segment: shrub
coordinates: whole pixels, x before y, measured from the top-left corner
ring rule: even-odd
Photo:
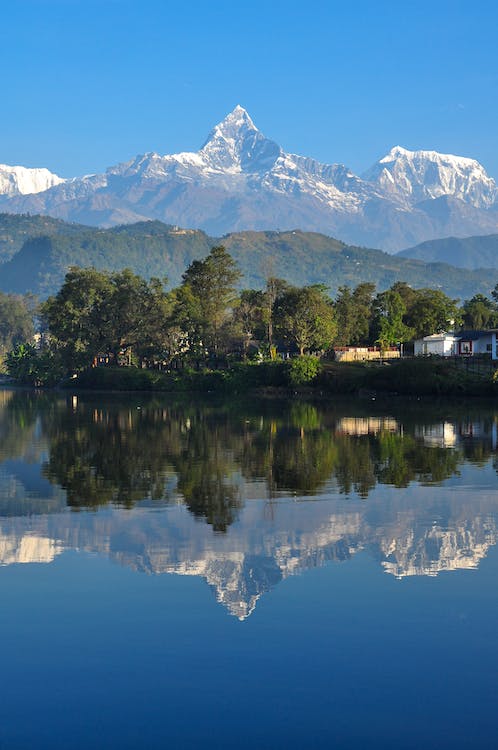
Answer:
[[[289,381],[291,385],[296,386],[308,384],[315,380],[322,370],[322,365],[320,361],[317,357],[310,355],[302,355],[291,360],[288,372]]]
[[[16,345],[14,350],[9,353],[6,358],[6,362],[7,372],[20,383],[37,386],[52,386],[58,383],[61,379],[63,375],[63,367],[58,354],[49,351],[39,352],[30,344],[23,344]]]

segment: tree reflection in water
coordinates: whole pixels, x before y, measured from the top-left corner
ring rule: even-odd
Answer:
[[[419,409],[411,415],[399,417],[391,405],[389,417],[377,406],[377,413],[365,412],[359,404],[320,404],[284,402],[221,403],[181,402],[135,395],[124,398],[4,392],[0,405],[0,450],[3,459],[21,456],[31,443],[36,429],[47,448],[43,474],[53,484],[66,490],[67,504],[73,509],[97,507],[110,503],[129,508],[141,501],[160,503],[183,502],[193,515],[204,520],[218,532],[224,532],[233,524],[244,501],[244,482],[264,481],[269,499],[283,492],[310,498],[324,491],[329,483],[345,495],[355,494],[364,499],[378,483],[406,488],[411,482],[438,483],[456,474],[465,460],[482,466],[496,450],[496,414],[485,410],[485,416],[456,413],[442,418]]]

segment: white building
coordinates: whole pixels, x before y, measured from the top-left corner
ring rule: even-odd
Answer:
[[[490,355],[494,359],[498,358],[496,335],[496,330],[471,331],[463,331],[459,333],[458,354],[468,356],[486,354]]]
[[[414,356],[427,356],[431,355],[446,356],[454,356],[458,354],[458,347],[459,337],[452,333],[439,333],[426,336],[421,339],[415,340],[414,345]]]
[[[497,329],[491,330],[469,330],[456,333],[440,333],[427,336],[414,342],[414,356],[428,356],[432,355],[445,356],[461,356],[488,355],[494,360],[498,360],[498,352]]]

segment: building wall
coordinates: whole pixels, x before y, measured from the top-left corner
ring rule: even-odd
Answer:
[[[400,358],[400,353],[398,349],[389,349],[382,352],[376,347],[339,347],[334,350],[336,361],[348,362],[359,361],[373,361],[383,359],[395,359]]]
[[[433,338],[427,337],[424,339],[419,339],[414,342],[414,352],[415,356],[428,356],[432,355],[445,356],[452,356],[456,354],[457,350],[455,337],[442,337]]]

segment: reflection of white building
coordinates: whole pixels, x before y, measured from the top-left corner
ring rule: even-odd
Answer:
[[[373,434],[374,435],[380,432],[387,432],[396,433],[400,431],[400,427],[397,421],[390,417],[345,417],[340,420],[337,427],[338,431],[347,435],[358,436]]]
[[[455,447],[459,441],[470,439],[488,442],[491,450],[495,451],[498,445],[498,425],[496,421],[489,425],[485,428],[481,422],[465,421],[457,423],[444,422],[440,423],[416,426],[415,429],[415,436],[422,439],[425,444],[432,447],[449,448]]]
[[[447,422],[428,425],[423,425],[415,428],[415,436],[423,438],[424,443],[430,446],[446,448],[455,446],[457,441],[457,435],[455,425],[448,422]]]
[[[486,440],[490,441],[492,450],[495,451],[498,444],[498,427],[496,421],[492,422],[491,429],[484,430],[482,423],[469,421],[467,422],[462,422],[459,428],[460,437],[464,439],[481,440]]]

